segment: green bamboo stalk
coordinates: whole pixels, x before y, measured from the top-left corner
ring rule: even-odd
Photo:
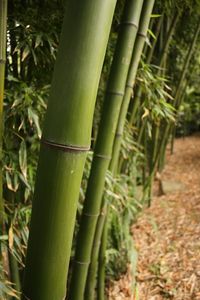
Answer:
[[[98,273],[97,290],[97,300],[105,300],[105,273],[106,259],[105,255],[107,247],[108,229],[108,216],[109,212],[108,210],[107,215],[104,220],[103,232],[102,232],[100,249],[99,253],[98,268]]]
[[[116,132],[114,141],[112,158],[110,166],[111,170],[115,170],[118,161],[121,145],[122,138],[126,117],[131,96],[133,91],[132,91],[134,84],[140,60],[144,46],[149,25],[151,13],[152,13],[153,7],[155,0],[150,0],[148,1],[144,1],[139,27],[132,57],[131,65],[129,71],[126,86],[125,93],[122,104]]]
[[[4,88],[5,74],[6,54],[6,41],[7,21],[7,0],[0,0],[0,165],[1,163],[0,170],[0,234],[2,234],[3,230],[4,208],[2,190],[2,183],[3,185],[2,176],[2,159],[3,129],[3,104]]]
[[[178,13],[177,11],[174,15],[173,19],[171,23],[170,28],[168,32],[167,36],[164,43],[163,49],[162,49],[160,58],[159,62],[159,66],[162,67],[169,49],[170,44],[176,28],[176,26],[178,22],[180,15],[179,11]]]
[[[101,244],[102,233],[104,228],[105,219],[107,214],[106,207],[105,207],[101,209],[101,214],[99,218],[98,219],[94,238],[91,256],[91,261],[88,272],[85,290],[84,300],[93,300],[95,297],[95,293],[96,281],[98,265],[100,268],[100,263],[104,264],[104,260],[102,258],[98,260],[99,254],[99,250],[102,245]],[[99,295],[99,290],[98,293]],[[104,290],[103,293],[104,295]]]
[[[154,124],[153,132],[154,130],[152,141],[152,152],[150,156],[149,170],[150,174],[149,194],[148,199],[148,205],[150,208],[151,204],[152,196],[152,192],[154,177],[157,164],[157,160],[158,156],[157,154],[159,151],[158,147],[159,145],[159,136],[160,124]]]
[[[170,28],[168,32],[167,37],[164,43],[164,46],[162,46],[161,55],[158,64],[159,67],[162,67],[167,55],[170,44],[179,18],[179,15],[177,14],[172,21]],[[134,103],[133,108],[129,121],[130,124],[132,125],[136,116],[137,111],[142,95],[142,91],[140,85],[136,91],[136,93],[134,99]],[[152,47],[152,51],[149,52],[147,58],[146,62],[149,63],[150,63],[155,49],[156,43],[159,40],[155,39],[153,44]],[[163,17],[161,17],[157,25],[156,35],[157,39],[160,33],[161,37],[162,39],[161,30],[163,23]]]
[[[139,131],[139,133],[137,139],[137,143],[140,144],[141,144],[143,135],[144,135],[144,133],[146,125],[146,120],[145,119],[141,121],[141,125]]]
[[[154,26],[156,21],[155,18],[151,18],[149,26],[149,31],[153,32],[153,28]],[[143,50],[143,55],[146,57],[148,51],[149,45],[148,43],[145,43]],[[148,41],[149,40],[151,39],[151,35],[150,32],[148,32],[147,37]]]
[[[78,235],[75,259],[69,296],[69,299],[77,299],[82,300],[83,298],[89,264],[97,221],[100,211],[102,198],[104,187],[106,172],[108,168],[112,152],[113,143],[120,109],[124,93],[127,75],[137,31],[137,25],[139,22],[141,7],[141,1],[133,1],[127,0],[124,11],[118,39],[114,55],[105,98],[104,103],[103,111],[96,143],[93,161],[87,188],[83,212]]]
[[[163,127],[162,129],[164,133],[163,134],[160,146],[160,151],[158,163],[158,171],[160,172],[164,169],[165,163],[166,149],[169,137],[170,132],[169,134],[170,127],[168,123],[164,124],[163,123]]]
[[[160,33],[161,28],[163,21],[163,17],[162,15],[159,19],[157,25],[156,23],[155,33],[154,31],[155,38],[153,40],[151,47],[150,47],[148,52],[147,53],[146,59],[146,63],[149,64],[151,63],[155,48],[158,38],[158,37]]]
[[[175,108],[178,108],[178,101],[181,90],[182,85],[187,73],[190,62],[195,49],[196,43],[199,35],[200,29],[200,21],[197,25],[196,29],[194,33],[194,35],[187,53],[183,68],[181,74],[180,79],[179,79],[175,94],[174,96],[174,100]]]
[[[156,168],[157,168],[157,164],[159,160],[160,154],[161,156],[160,150],[164,147],[163,145],[159,145],[160,125],[155,124],[154,133],[154,138],[152,142],[152,151],[150,155],[149,172],[149,178],[147,181],[149,186],[148,199],[148,206],[150,206],[151,205],[152,193],[153,182]],[[167,36],[163,45],[163,35],[160,36],[160,41],[161,41],[160,45],[161,49],[161,54],[160,59],[158,65],[160,68],[165,66],[166,64],[166,60],[169,47],[174,33],[176,28],[177,23],[179,19],[179,14],[175,14],[170,26],[170,27],[167,33]],[[163,72],[164,77],[165,69],[162,70],[159,70],[159,73]],[[162,138],[161,143],[161,144],[165,144]]]
[[[6,43],[7,21],[7,0],[0,0],[0,165],[0,217],[0,235],[4,235],[4,209],[3,192],[2,185],[3,187],[2,170],[2,156],[3,134],[3,107],[4,87],[5,75],[6,53]],[[7,254],[7,250],[3,249],[4,246],[0,244],[0,262],[2,263],[3,259],[2,254],[4,250]],[[1,274],[2,278],[4,278],[4,274],[5,273]]]
[[[66,292],[66,284],[77,205],[81,181],[87,150],[89,149],[93,114],[96,96],[101,72],[113,16],[116,0],[103,1],[99,0],[92,1],[88,0],[83,1],[73,0],[67,2],[59,49],[54,72],[50,96],[45,120],[36,182],[26,263],[23,293],[23,299],[40,300],[60,300],[65,298]]]
[[[21,283],[20,276],[19,272],[18,263],[16,259],[10,251],[9,253],[9,257],[10,273],[11,281],[14,285],[14,289],[19,292],[21,291]],[[11,298],[14,300],[17,298]]]
[[[183,82],[181,87],[179,93],[177,101],[177,115],[178,117],[178,112],[184,100],[185,95],[185,91],[187,84],[187,79],[184,84],[184,82]],[[174,143],[176,135],[176,126],[173,126],[171,137],[171,147],[170,151],[172,155],[174,152]]]
[[[189,65],[193,54],[195,49],[200,30],[200,22],[199,22],[194,33],[193,38],[190,45],[187,53],[182,71],[177,86],[174,96],[174,106],[177,111],[178,109],[180,104],[179,101],[182,85],[184,81],[187,74]],[[167,140],[166,140],[163,152],[164,153],[166,152],[167,143],[169,139],[170,135],[174,130],[173,128],[177,125],[169,124],[169,122],[166,126],[164,136],[165,136]],[[171,153],[173,153],[173,145],[171,147]],[[172,142],[173,144],[173,138],[174,140],[175,135],[173,135],[171,144]],[[163,163],[164,162],[164,158],[163,156],[162,159]],[[161,164],[161,168],[163,168],[163,164]],[[162,154],[162,156],[166,155],[164,154]]]
[[[94,275],[96,274],[97,264],[97,259],[99,251],[100,245],[100,241],[102,235],[101,249],[101,264],[99,264],[98,288],[97,291],[98,299],[103,299],[105,291],[104,285],[105,281],[105,264],[103,263],[105,260],[105,254],[107,234],[107,227],[105,213],[100,215],[98,221],[96,229],[94,243],[92,252],[91,257],[91,263],[87,280],[86,293],[85,299],[93,299],[94,295],[94,288],[95,280]],[[135,79],[137,69],[144,45],[147,32],[150,20],[150,16],[152,11],[154,2],[146,1],[143,6],[136,40],[132,56],[130,69],[128,75],[128,79],[133,82]],[[127,86],[125,90],[125,96],[123,100],[118,121],[118,124],[116,132],[114,141],[112,158],[109,166],[109,170],[114,174],[115,174],[117,164],[121,145],[121,141],[127,112],[132,90]],[[102,206],[102,211],[105,212],[107,211],[107,202],[104,196]],[[93,290],[93,295],[89,298],[89,290]],[[103,237],[102,232],[104,232]],[[131,79],[129,76],[132,76]]]

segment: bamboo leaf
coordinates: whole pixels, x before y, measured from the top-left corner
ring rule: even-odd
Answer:
[[[143,119],[149,115],[149,111],[145,106],[144,108],[144,114],[142,115],[142,119]]]
[[[28,116],[30,124],[32,125],[32,123],[34,123],[36,128],[38,137],[41,138],[41,129],[40,127],[38,115],[32,110],[33,109],[29,107],[28,110]]]
[[[151,36],[155,39],[156,39],[156,37],[153,32],[149,29],[148,28],[148,32],[150,35]]]
[[[34,61],[35,65],[37,65],[37,58],[35,53],[33,49],[31,49],[31,51]]]
[[[1,241],[6,240],[8,240],[8,235],[1,235],[0,238]]]
[[[30,52],[30,50],[28,46],[26,46],[23,51],[22,56],[22,62],[26,59]]]
[[[25,179],[27,179],[27,157],[26,144],[24,140],[21,143],[19,153],[19,162],[20,168]]]
[[[35,48],[37,48],[41,43],[42,42],[41,35],[37,35],[36,38],[35,44]]]
[[[8,189],[12,191],[16,192],[15,188],[13,186],[12,182],[11,177],[8,171],[6,171],[6,181]]]
[[[14,238],[13,229],[12,224],[9,229],[8,236],[9,249],[12,250],[14,241]]]

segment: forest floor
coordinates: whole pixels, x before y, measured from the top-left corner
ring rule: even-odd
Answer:
[[[161,176],[161,180],[168,180],[182,183],[183,188],[179,191],[166,194],[154,197],[151,207],[142,212],[132,230],[136,248],[139,254],[137,273],[137,288],[139,296],[133,298],[139,300],[163,300],[167,299],[180,300],[200,300],[200,136],[193,136],[182,139],[176,139],[175,143],[174,154],[167,156],[167,161],[165,169]],[[109,296],[109,300],[132,300],[130,293],[130,275],[128,274],[110,288]]]

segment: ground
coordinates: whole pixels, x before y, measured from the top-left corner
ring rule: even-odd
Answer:
[[[139,295],[134,297],[130,297],[130,279],[128,274],[122,278],[119,282],[115,283],[111,289],[109,299],[122,300],[128,299],[151,300],[162,300],[166,299],[181,300],[200,300],[200,136],[194,136],[176,140],[174,154],[168,155],[165,169],[160,177],[162,181],[180,182],[182,187],[179,191],[171,191],[165,195],[155,196],[152,202],[152,206],[144,211],[139,217],[132,229],[134,241],[139,254],[137,273],[137,290]]]

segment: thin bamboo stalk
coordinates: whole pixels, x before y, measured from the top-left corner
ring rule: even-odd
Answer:
[[[196,43],[199,35],[200,29],[200,21],[197,25],[196,29],[194,33],[194,35],[188,50],[184,64],[179,81],[178,82],[178,83],[174,97],[175,108],[178,108],[178,101],[181,90],[182,85],[188,70],[189,65],[193,54],[195,49]]]
[[[176,28],[176,26],[178,22],[180,16],[179,12],[176,12],[174,15],[173,19],[171,23],[171,25],[166,38],[164,44],[163,49],[162,49],[160,58],[159,62],[159,66],[162,67],[167,55],[170,44]]]
[[[4,209],[3,192],[2,188],[3,184],[2,173],[2,156],[3,134],[3,107],[4,87],[5,75],[6,53],[6,43],[7,21],[7,0],[0,0],[0,165],[0,217],[0,235],[4,234],[5,225],[4,227]],[[7,255],[7,249],[3,249],[4,245],[0,245],[0,260],[1,264],[3,260],[2,254],[4,250]],[[1,274],[2,278],[4,278],[4,274],[5,273]]]
[[[104,188],[106,172],[108,168],[112,152],[113,143],[120,109],[124,93],[127,75],[137,31],[137,26],[139,22],[141,8],[142,6],[141,1],[128,1],[126,2],[119,34],[108,83],[99,130],[96,143],[94,155],[86,195],[80,227],[78,235],[76,251],[69,298],[82,300],[83,299],[85,287],[90,260],[96,226],[101,207],[102,197]]]
[[[97,289],[98,300],[103,299],[105,291],[104,289],[105,275],[105,265],[103,262],[105,261],[105,257],[107,230],[106,218],[105,214],[109,212],[107,206],[108,204],[104,196],[102,204],[102,213],[99,217],[96,229],[94,243],[92,252],[91,257],[91,263],[87,281],[86,291],[90,289],[90,287],[94,294],[94,286],[95,280],[93,276],[97,272],[91,268],[97,269],[97,259],[100,247],[100,244],[102,244],[101,249],[101,264],[99,264],[100,270],[99,268],[98,287],[100,290]],[[129,80],[134,81],[134,77],[137,70],[144,45],[147,32],[150,20],[150,16],[153,8],[154,1],[146,1],[143,6],[140,19],[139,27],[131,61],[131,64],[128,75]],[[123,100],[118,121],[118,124],[116,132],[114,141],[112,158],[109,166],[109,170],[114,174],[115,174],[120,149],[121,145],[121,140],[125,122],[126,116],[131,95],[132,89],[126,87],[125,92],[125,96]],[[93,299],[89,298],[87,293],[85,299]],[[130,79],[130,71],[133,77]],[[101,235],[102,237],[102,242],[100,243]],[[102,231],[104,232],[103,237],[102,235]],[[91,284],[93,287],[91,288]]]
[[[199,22],[194,33],[193,38],[190,45],[187,53],[182,71],[177,86],[174,96],[174,107],[178,110],[180,103],[179,104],[179,99],[181,91],[182,85],[184,81],[187,74],[189,65],[193,54],[195,49],[200,30],[200,22]],[[164,136],[166,136],[166,140],[163,152],[164,154],[166,151],[167,143],[169,139],[170,135],[170,134],[174,132],[174,130],[173,128],[177,125],[175,125],[168,123],[166,126]],[[171,153],[173,153],[173,147],[172,145]],[[172,139],[172,143],[175,136],[173,135]],[[162,159],[164,162],[164,157]]]
[[[152,60],[155,48],[158,38],[158,37],[160,33],[161,28],[163,21],[163,17],[162,15],[159,19],[157,25],[156,23],[155,34],[154,32],[155,38],[153,40],[151,47],[150,46],[148,53],[147,51],[146,62],[148,64],[150,64]]]
[[[60,300],[65,298],[66,292],[66,284],[77,205],[82,175],[87,151],[90,146],[90,140],[93,114],[96,96],[114,11],[116,0],[101,1],[101,0],[89,1],[72,0],[67,2],[59,49],[54,72],[50,96],[45,120],[36,182],[26,263],[23,293],[23,299],[40,300]]]
[[[100,258],[99,255],[99,250],[101,246],[102,248],[101,240],[102,234],[104,227],[105,219],[107,214],[106,207],[101,208],[101,214],[98,220],[95,233],[92,250],[91,257],[91,262],[89,267],[86,285],[84,299],[87,300],[93,300],[95,297],[95,291],[97,275],[98,265],[100,268],[100,264],[104,264],[104,258]],[[98,295],[102,292],[98,291]],[[101,286],[98,286],[97,291],[98,289]],[[103,291],[103,295],[104,295],[104,289]],[[99,283],[99,279],[98,277],[98,281]]]
[[[5,74],[6,54],[6,41],[7,21],[7,0],[0,0],[0,160],[1,164],[0,171],[0,234],[2,234],[3,230],[3,226],[4,208],[2,190],[2,183],[3,185],[2,178],[2,154],[3,126],[3,104],[4,88]]]
[[[110,167],[113,171],[115,169],[118,162],[122,138],[126,117],[131,96],[133,91],[132,91],[134,84],[138,67],[144,46],[149,25],[151,13],[152,13],[153,7],[155,0],[150,0],[148,1],[144,1],[144,4],[142,10],[141,18],[137,35],[136,43],[135,44],[133,53],[130,67],[127,79],[125,93],[122,104],[117,127],[113,148],[113,153],[111,162]]]
[[[184,84],[183,82],[181,88],[182,89],[180,89],[177,101],[177,118],[178,116],[178,112],[184,100],[185,95],[185,91],[187,84],[187,79]],[[173,130],[172,128],[171,143],[171,147],[170,151],[172,155],[174,152],[174,143],[176,135],[176,126],[174,126]]]
[[[21,290],[21,283],[20,276],[19,272],[18,263],[16,259],[13,255],[13,254],[9,252],[9,261],[11,277],[11,281],[13,284],[16,291],[20,292]],[[11,298],[14,300],[17,298]]]
[[[156,21],[155,18],[151,18],[149,26],[149,31],[150,31],[153,32],[153,28],[155,24]],[[146,57],[148,51],[149,45],[148,43],[145,43],[143,50],[143,55]],[[151,39],[151,35],[150,32],[148,32],[147,37],[149,41]]]
[[[152,148],[152,152],[150,156],[149,170],[150,174],[149,194],[148,201],[148,205],[150,208],[151,204],[152,196],[152,192],[154,177],[156,169],[157,164],[157,160],[158,156],[157,154],[159,150],[158,148],[159,144],[159,136],[160,124],[154,124],[154,126],[153,131],[154,131],[153,135]]]
[[[97,300],[105,300],[105,273],[106,259],[105,255],[107,247],[108,229],[108,219],[107,221],[108,216],[109,215],[107,215],[104,222],[103,230],[101,240],[100,250],[99,252],[98,271],[97,291]]]
[[[171,24],[170,28],[168,32],[167,37],[162,48],[159,63],[158,61],[158,66],[161,67],[162,67],[167,55],[170,44],[179,18],[179,17],[178,13],[174,18]],[[160,40],[161,40],[163,36],[161,31],[163,23],[163,15],[159,20],[158,25],[157,23],[156,33],[155,31],[156,38],[152,46],[151,51],[149,51],[147,58],[146,63],[150,63],[152,59],[153,54],[155,49],[156,43],[158,41],[158,37],[160,33]],[[136,93],[134,99],[134,103],[132,112],[130,118],[129,123],[132,124],[133,124],[137,111],[140,101],[141,96],[142,98],[142,91],[140,85],[136,91]]]
[[[164,147],[164,141],[161,141],[162,147],[159,143],[160,128],[160,124],[158,125],[155,124],[154,129],[154,138],[152,141],[152,152],[150,155],[149,174],[149,178],[147,182],[149,183],[149,188],[148,203],[149,207],[151,205],[152,193],[153,182],[156,168],[157,168],[157,164],[160,156],[160,149]],[[179,19],[179,13],[175,14],[170,26],[170,27],[167,33],[167,36],[163,44],[163,39],[164,31],[163,33],[160,37],[160,45],[161,49],[160,54],[161,52],[160,58],[158,64],[159,67],[165,67],[166,63],[166,60],[169,47]],[[163,77],[165,73],[165,68],[163,70],[159,69],[158,73],[163,73]]]

